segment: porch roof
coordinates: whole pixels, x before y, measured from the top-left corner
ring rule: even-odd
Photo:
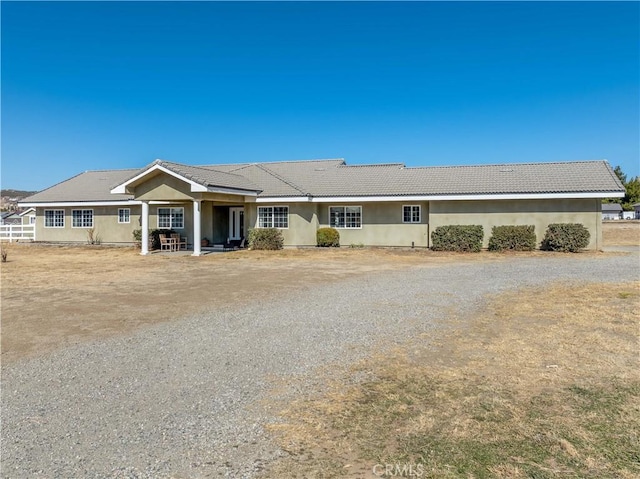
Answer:
[[[111,193],[116,194],[129,193],[131,187],[140,184],[159,171],[163,172],[180,179],[191,185],[191,191],[198,192],[218,192],[222,190],[226,193],[236,193],[244,195],[256,195],[262,190],[245,177],[236,174],[220,171],[216,169],[192,166],[161,160],[155,160],[154,162],[139,170],[122,182],[112,187]]]

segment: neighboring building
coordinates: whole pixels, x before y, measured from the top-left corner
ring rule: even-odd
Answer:
[[[21,223],[23,226],[26,225],[35,225],[36,221],[36,212],[35,208],[31,207],[21,212],[19,215],[21,219]]]
[[[215,243],[237,240],[247,235],[249,228],[275,227],[282,230],[286,246],[315,246],[317,228],[331,225],[339,230],[341,245],[358,244],[374,246],[430,247],[430,231],[439,226],[453,224],[478,224],[484,226],[486,247],[493,225],[534,225],[540,241],[550,223],[566,222],[583,223],[591,233],[590,249],[601,248],[602,198],[624,197],[624,188],[606,161],[592,161],[437,167],[407,167],[400,163],[350,166],[342,159],[303,161],[192,166],[159,160],[141,169],[90,171],[80,174],[25,199],[20,205],[36,209],[36,236],[39,241],[64,242],[86,242],[88,229],[93,228],[104,243],[132,243],[132,231],[142,227],[143,234],[154,228],[174,229],[186,236],[196,255],[200,254],[200,241],[204,236]],[[143,254],[147,253],[143,240]]]
[[[622,214],[622,219],[625,220],[631,220],[636,219],[636,215],[635,211],[623,211]]]
[[[8,211],[0,213],[0,224],[7,225],[19,225],[22,221],[18,213],[14,211]]]
[[[640,203],[635,203],[634,205],[633,203],[634,213],[635,219],[640,219]]]
[[[617,203],[603,203],[602,206],[602,220],[617,220],[622,218],[623,212],[621,205]]]

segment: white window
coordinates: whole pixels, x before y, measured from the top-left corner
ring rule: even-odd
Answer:
[[[275,206],[273,207],[258,207],[258,228],[277,228],[288,229],[288,221],[289,211],[288,206]]]
[[[65,214],[64,210],[45,210],[45,228],[64,228],[65,224]]]
[[[158,228],[163,229],[184,229],[184,207],[178,207],[176,208],[158,208]]]
[[[329,208],[329,220],[331,226],[335,228],[362,228],[362,206],[335,206]]]
[[[130,208],[120,208],[118,211],[118,223],[130,223]]]
[[[86,210],[72,210],[72,228],[93,228],[93,210],[88,209]]]
[[[421,223],[421,205],[403,205],[403,223]]]

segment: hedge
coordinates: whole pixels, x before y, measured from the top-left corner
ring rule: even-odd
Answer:
[[[259,228],[257,229],[250,229],[248,236],[248,245],[250,249],[257,250],[279,250],[283,248],[284,239],[281,231],[274,228]]]
[[[482,225],[447,225],[438,227],[431,233],[432,246],[432,250],[437,251],[479,252],[481,249],[484,235]]]
[[[535,249],[536,243],[535,227],[532,225],[519,225],[517,226],[507,225],[495,226],[492,229],[492,235],[489,240],[487,248],[491,251],[502,251],[506,250],[519,251],[531,251]]]
[[[329,227],[324,227],[318,229],[316,234],[318,247],[340,247],[340,235],[337,229]]]
[[[548,226],[545,236],[541,244],[541,249],[549,251],[577,252],[589,245],[590,233],[584,225],[577,223],[556,223]]]

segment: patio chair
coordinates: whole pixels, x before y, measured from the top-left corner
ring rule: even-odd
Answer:
[[[178,250],[187,249],[187,239],[186,237],[182,237],[178,234],[172,234],[171,236],[175,243],[175,249]]]
[[[164,234],[160,234],[159,236],[160,244],[160,249],[161,251],[166,250],[173,251],[174,249],[175,239],[171,238]]]

